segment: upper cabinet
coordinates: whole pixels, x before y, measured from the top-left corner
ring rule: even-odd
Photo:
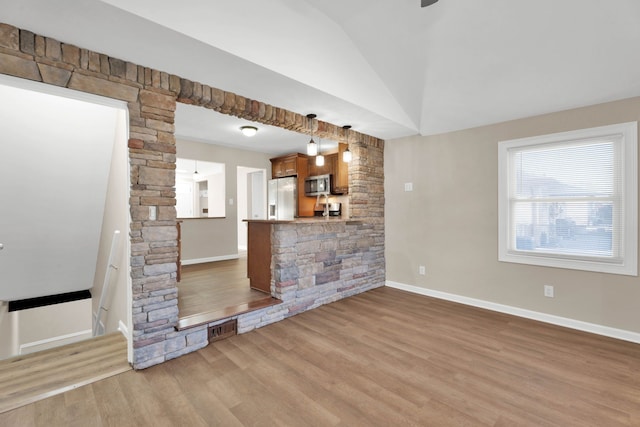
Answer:
[[[338,147],[338,153],[325,154],[325,162],[323,166],[319,166],[315,165],[314,159],[310,157],[309,164],[309,175],[312,176],[329,174],[332,175],[331,190],[332,194],[347,194],[349,189],[348,176],[348,170],[349,164],[343,161],[343,153],[347,148],[347,144],[340,143]]]
[[[347,194],[349,189],[348,174],[349,163],[343,161],[343,154],[349,145],[343,143],[339,143],[339,152],[335,154],[333,160],[333,180],[332,184],[333,188],[332,191],[337,194]]]
[[[304,182],[308,175],[309,156],[299,153],[291,154],[270,159],[272,164],[272,178],[278,178],[294,176],[297,177],[297,192],[298,214],[301,217],[314,216],[315,199],[311,198],[305,197],[304,188]]]
[[[309,176],[316,176],[329,174],[333,174],[331,158],[332,158],[333,154],[323,156],[325,157],[325,162],[323,166],[317,166],[315,162],[315,157],[311,157],[309,161],[309,165],[308,172]]]
[[[347,149],[348,145],[341,142],[338,146],[338,152],[324,155],[326,161],[322,167],[315,164],[315,157],[310,157],[303,154],[295,153],[270,159],[272,163],[272,178],[277,178],[293,176],[297,176],[300,182],[299,185],[303,187],[304,179],[308,176],[315,176],[328,174],[332,175],[332,187],[331,192],[334,194],[347,194],[349,189],[348,174],[349,176],[349,163],[343,162],[343,152]]]
[[[306,176],[307,172],[307,165],[308,163],[307,156],[299,153],[292,154],[271,159],[272,167],[272,178],[277,178],[301,175],[301,174]]]

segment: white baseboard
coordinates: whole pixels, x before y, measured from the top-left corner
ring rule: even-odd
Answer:
[[[181,265],[189,265],[205,263],[211,262],[228,260],[240,258],[238,254],[232,254],[230,255],[226,255],[214,257],[202,258],[185,260],[181,260]]]
[[[125,338],[129,339],[129,331],[127,325],[126,326],[122,320],[119,320],[118,332],[119,330],[125,337]]]
[[[18,354],[21,355],[28,354],[47,349],[84,340],[92,337],[92,329],[80,331],[74,333],[62,335],[41,340],[28,343],[20,344]]]
[[[505,305],[429,289],[411,285],[390,281],[386,281],[386,286],[418,294],[459,303],[503,313],[539,321],[591,333],[640,344],[640,333],[619,329],[548,314]]]

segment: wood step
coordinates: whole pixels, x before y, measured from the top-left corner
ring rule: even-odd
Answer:
[[[127,340],[119,333],[111,334],[27,355],[15,357],[0,361],[0,414],[22,406],[132,369],[127,360]]]
[[[262,299],[230,306],[224,308],[207,311],[183,317],[178,320],[178,325],[176,328],[178,331],[225,319],[250,312],[279,304],[283,301],[269,296]]]

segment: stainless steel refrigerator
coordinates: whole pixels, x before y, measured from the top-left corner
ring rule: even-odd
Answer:
[[[297,205],[297,177],[287,177],[283,178],[273,179],[268,181],[268,219],[277,220],[291,220],[298,216]]]

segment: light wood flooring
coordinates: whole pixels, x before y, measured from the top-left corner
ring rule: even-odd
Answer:
[[[68,345],[23,356],[17,356],[0,362],[0,413],[76,388],[130,370],[131,366],[127,363],[127,341],[119,332]],[[11,425],[0,422],[0,425]]]
[[[250,288],[247,276],[247,262],[246,254],[238,259],[191,265],[182,267],[181,280],[178,284],[179,329],[185,328],[226,318],[239,314],[280,303],[280,301],[265,293]]]
[[[0,415],[0,425],[35,426],[237,426],[245,425],[282,426],[640,426],[640,345],[602,337],[382,287],[308,312],[260,329],[211,344],[202,350],[142,371],[127,372]]]

